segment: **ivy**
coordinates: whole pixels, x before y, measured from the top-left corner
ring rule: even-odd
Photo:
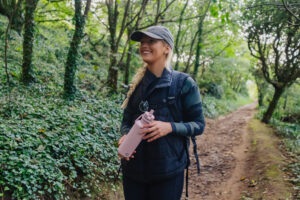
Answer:
[[[93,190],[100,190],[102,182],[108,182],[116,176],[118,166],[117,151],[117,144],[116,142],[119,137],[119,130],[121,115],[121,110],[119,106],[120,101],[120,97],[112,97],[111,101],[94,97],[84,100],[80,98],[72,103],[63,101],[58,91],[36,84],[31,89],[29,93],[25,87],[18,87],[14,88],[12,94],[14,101],[11,105],[11,116],[7,117],[6,111],[7,107],[3,98],[0,98],[0,117],[1,121],[0,126],[0,178],[0,187],[3,191],[0,195],[10,195],[15,199],[39,199],[43,196],[50,196],[56,199],[68,199],[67,190],[74,190],[83,196],[91,196],[94,191],[90,188],[96,188]],[[44,93],[58,94],[51,97],[43,96]]]

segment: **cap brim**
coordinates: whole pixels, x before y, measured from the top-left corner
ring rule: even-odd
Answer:
[[[155,34],[145,31],[137,31],[133,33],[130,38],[132,39],[130,40],[137,41],[139,42],[144,35],[145,35],[152,38],[157,39],[164,39],[159,36]]]

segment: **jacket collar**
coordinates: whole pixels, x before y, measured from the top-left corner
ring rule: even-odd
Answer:
[[[164,68],[164,70],[161,77],[160,78],[158,82],[155,87],[156,88],[158,88],[167,87],[171,85],[172,71],[173,71],[171,67],[170,69]]]
[[[146,93],[145,97],[144,97],[145,99],[157,88],[169,87],[171,85],[172,77],[172,72],[173,70],[170,66],[170,69],[164,68],[164,70],[161,77],[159,79],[157,83],[154,87],[150,88]]]

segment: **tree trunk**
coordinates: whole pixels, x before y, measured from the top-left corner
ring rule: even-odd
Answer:
[[[183,20],[183,16],[187,6],[189,2],[189,0],[187,0],[182,10],[181,10],[179,22],[179,25],[176,38],[174,49],[175,49],[176,57],[176,61],[174,69],[177,70],[178,70],[179,64],[179,42],[181,34],[181,29]]]
[[[198,33],[197,31],[193,38],[191,42],[189,53],[189,56],[187,61],[186,66],[183,72],[188,73],[189,73],[190,68],[191,64],[190,65],[193,53],[193,47],[197,37]]]
[[[111,1],[106,1],[106,5],[108,10],[108,17],[110,36],[110,63],[108,71],[107,83],[109,87],[110,87],[112,91],[116,91],[117,89],[118,70],[116,54],[118,53],[118,48],[116,30],[117,30],[118,14],[119,14],[118,9],[118,2],[119,1],[115,0],[114,1],[110,0]]]
[[[271,118],[273,113],[280,98],[280,97],[282,94],[284,90],[284,88],[275,88],[275,90],[272,100],[269,105],[268,109],[267,110],[264,114],[262,121],[263,122],[267,124],[269,123],[270,118]]]
[[[86,7],[84,15],[81,14],[82,6],[82,0],[75,0],[75,30],[70,46],[68,53],[65,71],[64,84],[64,97],[71,100],[75,98],[74,97],[76,91],[76,87],[74,83],[74,79],[77,68],[77,62],[79,51],[79,46],[81,42],[81,40],[84,34],[84,29],[86,18],[88,13],[91,0],[87,1]]]
[[[118,72],[117,59],[115,55],[118,52],[112,51],[113,56],[112,54],[110,57],[110,63],[109,67],[107,83],[108,85],[112,90],[113,91],[117,91],[117,87],[118,87],[117,83],[118,77]]]
[[[16,4],[18,5],[16,9],[15,14],[13,16],[12,21],[11,28],[15,30],[20,34],[21,34],[23,26],[24,20],[24,19],[22,15],[22,7],[21,5],[23,4]],[[22,0],[18,0],[20,1]]]
[[[264,94],[262,92],[258,91],[258,101],[259,107],[262,107],[263,105]]]
[[[11,18],[13,12],[14,12],[13,16],[11,23],[11,28],[15,30],[20,34],[21,34],[22,28],[24,23],[24,19],[22,13],[22,4],[18,3],[18,1],[16,0],[9,0],[11,1],[4,0],[0,0],[0,14],[4,15],[5,16],[9,19]]]
[[[197,43],[196,56],[195,62],[194,69],[192,76],[195,80],[198,72],[198,70],[200,63],[200,54],[202,42],[202,36],[203,22],[201,21],[199,25],[198,39]]]
[[[34,14],[38,1],[39,0],[26,0],[25,7],[25,20],[23,46],[23,55],[22,74],[21,79],[23,83],[27,85],[34,82],[35,80],[34,75],[33,77],[32,60],[33,45],[34,33]]]
[[[286,110],[288,99],[288,93],[286,93],[284,98],[284,102],[283,109]]]
[[[7,80],[7,84],[10,85],[10,81],[8,69],[7,53],[8,49],[8,40],[11,27],[13,19],[16,14],[16,13],[22,2],[22,0],[19,0],[17,4],[15,5],[11,14],[9,18],[9,21],[6,29],[5,36],[5,48],[4,55],[5,69]]]
[[[131,43],[129,43],[128,51],[127,52],[127,56],[125,68],[124,71],[125,69],[124,76],[124,84],[127,85],[129,84],[129,70],[131,59],[131,58],[133,47]]]

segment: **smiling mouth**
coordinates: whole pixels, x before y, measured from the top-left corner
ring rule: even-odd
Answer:
[[[150,54],[152,52],[150,51],[142,51],[142,54]]]

